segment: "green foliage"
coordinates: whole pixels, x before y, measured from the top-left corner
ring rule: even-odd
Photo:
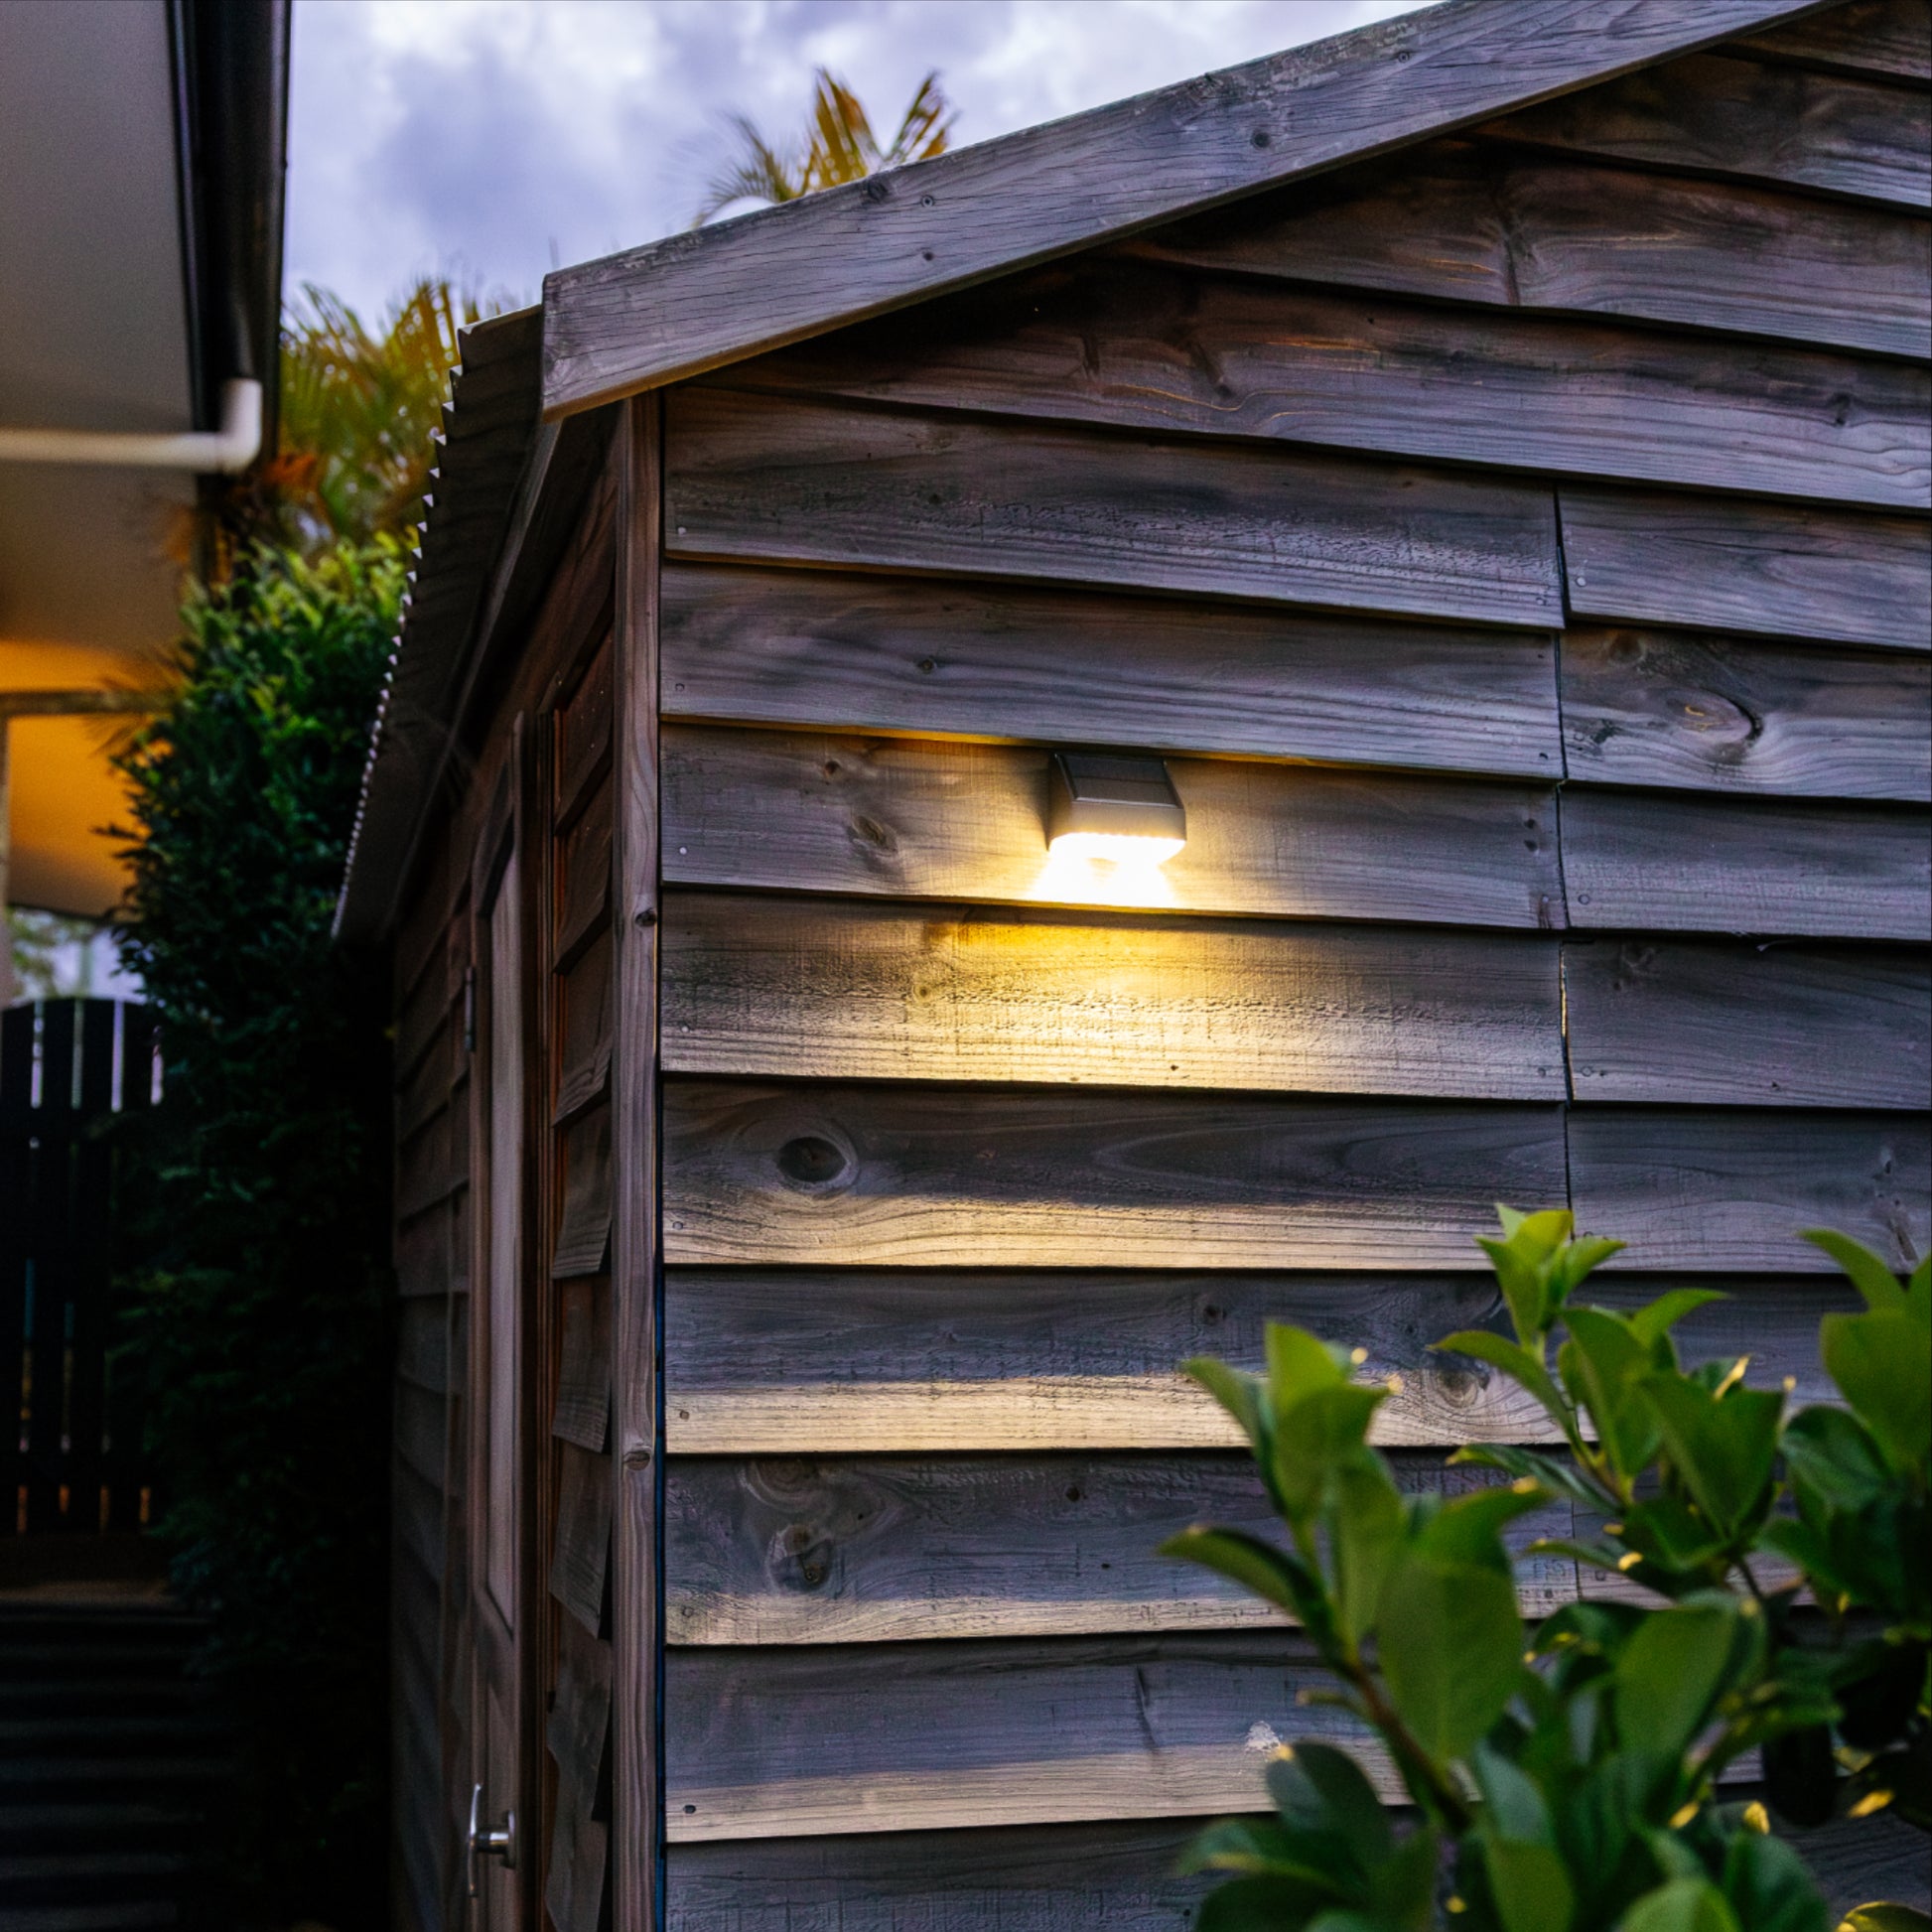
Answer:
[[[749,200],[776,205],[945,152],[955,116],[934,70],[923,77],[890,142],[881,143],[858,96],[826,68],[815,71],[813,99],[803,136],[785,148],[774,144],[742,114],[731,118],[738,154],[712,178],[691,225],[700,227],[733,203]]]
[[[190,603],[176,695],[124,758],[138,831],[125,950],[161,1020],[166,1077],[146,1178],[151,1205],[121,1370],[143,1374],[176,1587],[213,1619],[210,1667],[224,1677],[245,1729],[246,1769],[234,1832],[239,1879],[265,1909],[367,1925],[381,1922],[386,1607],[385,1070],[380,990],[331,946],[331,924],[376,696],[404,586],[397,547],[338,548],[311,564],[266,551],[245,556],[230,583]]]
[[[1197,1526],[1165,1547],[1238,1583],[1297,1617],[1338,1689],[1321,1700],[1342,1705],[1376,1739],[1417,1820],[1400,1841],[1364,1773],[1331,1744],[1284,1746],[1268,1777],[1277,1819],[1217,1824],[1195,1842],[1189,1865],[1231,1874],[1202,1909],[1201,1932],[1396,1932],[1451,1924],[1468,1932],[1827,1932],[1825,1901],[1763,1808],[1723,1803],[1724,1773],[1758,1750],[1773,1808],[1793,1826],[1889,1809],[1930,1829],[1932,1594],[1932,1264],[1901,1283],[1879,1258],[1838,1234],[1813,1234],[1862,1290],[1866,1311],[1824,1318],[1821,1353],[1848,1406],[1787,1411],[1786,1395],[1744,1386],[1745,1360],[1684,1368],[1672,1332],[1711,1293],[1676,1289],[1631,1312],[1586,1305],[1577,1291],[1620,1243],[1573,1239],[1570,1214],[1500,1211],[1501,1236],[1485,1241],[1515,1335],[1467,1330],[1437,1345],[1505,1372],[1543,1406],[1568,1455],[1478,1445],[1456,1454],[1509,1480],[1457,1497],[1402,1496],[1367,1437],[1386,1391],[1353,1381],[1348,1358],[1302,1329],[1270,1325],[1263,1376],[1205,1358],[1184,1366],[1242,1427],[1288,1542]],[[1502,1530],[1516,1516],[1556,1500],[1601,1524],[1597,1536],[1532,1545],[1640,1582],[1663,1600],[1654,1607],[1587,1598],[1565,1607],[1526,1637]],[[1932,1922],[1899,1906],[1868,1906],[1847,1922],[1859,1932],[1894,1932]]]

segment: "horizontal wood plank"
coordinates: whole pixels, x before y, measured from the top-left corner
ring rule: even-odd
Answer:
[[[1868,517],[1737,500],[1616,492],[1565,485],[1558,490],[1571,610],[1580,617],[1773,634],[1918,651],[1932,650],[1932,527],[1916,519]]]
[[[1241,1440],[1225,1414],[1177,1369],[1190,1355],[1211,1354],[1259,1372],[1268,1320],[1292,1321],[1365,1353],[1361,1374],[1401,1385],[1376,1413],[1375,1439],[1384,1446],[1449,1449],[1466,1441],[1547,1441],[1551,1426],[1519,1389],[1477,1362],[1433,1351],[1430,1343],[1460,1328],[1507,1326],[1490,1275],[1330,1275],[860,1270],[762,1271],[671,1268],[666,1275],[666,1442],[673,1453],[822,1456],[835,1453],[1228,1448]],[[1816,1320],[1827,1306],[1857,1306],[1849,1290],[1835,1303],[1830,1285],[1724,1281],[1725,1300],[1697,1311],[1677,1330],[1687,1359],[1719,1359],[1749,1350],[1772,1383],[1790,1374],[1803,1400],[1832,1399],[1817,1359]],[[1588,1299],[1617,1309],[1655,1293],[1654,1283],[1603,1275],[1592,1279]],[[1548,1195],[1518,1197],[1525,1208],[1560,1201]]]
[[[667,1641],[676,1644],[790,1644],[1089,1634],[1198,1628],[1283,1627],[1283,1613],[1204,1568],[1159,1555],[1160,1544],[1194,1523],[1209,1521],[1279,1542],[1281,1533],[1248,1455],[1108,1456],[951,1456],[938,1459],[678,1459],[666,1470],[665,1567]],[[1526,1554],[1535,1538],[1571,1535],[1571,1508],[1564,1502],[1516,1520],[1509,1529],[1525,1615],[1545,1615],[1577,1595],[1576,1565],[1568,1559]],[[1412,1492],[1461,1493],[1497,1479],[1492,1472],[1447,1468],[1439,1451],[1399,1454],[1396,1478]]]
[[[557,970],[566,970],[584,946],[609,919],[611,853],[614,817],[610,801],[601,791],[586,804],[580,818],[559,843],[557,861],[559,875],[553,958]]]
[[[667,1870],[667,1932],[948,1932],[984,1924],[1013,1932],[1187,1932],[1216,1874],[1181,1875],[1180,1854],[1198,1827],[1182,1821],[1122,1822],[689,1844],[670,1847]],[[1925,1907],[1932,1901],[1921,1833],[1883,1814],[1796,1835],[1793,1841],[1825,1891],[1834,1916],[1877,1897]],[[1735,1801],[1757,1794],[1742,1788],[1727,1795]]]
[[[1736,44],[1737,51],[1837,71],[1919,81],[1932,80],[1932,11],[1923,0],[1853,0],[1791,23],[1755,34]]]
[[[562,1143],[563,1205],[552,1257],[552,1277],[559,1280],[604,1274],[606,1270],[613,1210],[614,1180],[611,1112],[608,1104],[581,1118],[565,1132]]]
[[[559,987],[560,1020],[554,1120],[562,1124],[607,1095],[613,1048],[612,973],[613,943],[607,928],[581,954]]]
[[[1134,255],[1199,268],[1507,307],[1601,315],[1895,355],[1932,353],[1932,231],[1912,213],[1820,202],[1808,195],[1739,183],[1661,175],[1485,144],[1437,143],[1367,172],[1355,170],[1284,195],[1248,202],[1127,244]]]
[[[671,564],[662,578],[662,700],[664,716],[975,739],[1123,744],[1158,749],[1523,775],[1551,775],[1560,769],[1551,639],[1537,634],[1245,611],[1236,607],[870,575]]]
[[[967,148],[787,206],[551,274],[544,286],[544,412],[563,415],[1215,205],[1376,154],[1712,42],[1775,25],[1800,8],[1779,0],[1485,0],[1483,5],[1431,10]]]
[[[1854,1236],[1904,1270],[1932,1250],[1932,1149],[1925,1116],[1637,1108],[1578,1108],[1569,1121],[1573,1200],[1580,1227],[1614,1234],[1630,1242],[1624,1262],[1646,1269],[1772,1270],[1795,1274],[1833,1272],[1829,1258],[1796,1237],[1806,1227],[1832,1227]]]
[[[663,1066],[670,1072],[828,1078],[1051,1083],[1523,1099],[1566,1097],[1557,942],[1534,937],[1116,916],[969,912],[963,908],[675,892],[664,900],[660,962]]]
[[[1572,787],[1563,796],[1563,843],[1569,921],[1579,928],[1916,940],[1932,929],[1932,829],[1923,810],[1908,808],[1618,792]]]
[[[967,1255],[986,1266],[1426,1268],[1459,1265],[1495,1199],[1561,1199],[1564,1183],[1560,1110],[1528,1103],[1384,1102],[996,1089],[732,1083],[679,1078],[664,1083],[662,1172],[665,1260],[679,1264],[947,1265]]]
[[[1064,905],[1142,905],[1158,910],[1541,928],[1562,923],[1554,791],[1542,785],[1374,774],[1220,759],[1171,759],[1170,772],[1190,816],[1188,845],[1152,878],[1081,859],[1049,859],[1044,835],[1047,754],[1041,750],[676,725],[662,731],[662,874],[667,884]]]
[[[1564,633],[1560,689],[1570,777],[1624,784],[1743,793],[1924,801],[1932,797],[1932,658],[1655,629],[1580,626]]]
[[[600,1279],[568,1282],[559,1290],[560,1329],[558,1381],[552,1426],[554,1436],[598,1454],[606,1449],[611,1397],[611,1301],[608,1283]]]
[[[735,367],[721,378],[735,388],[1143,430],[1310,444],[1394,457],[1917,509],[1932,489],[1932,379],[1922,367],[1810,350],[1693,340],[1581,320],[1451,309],[1114,259],[1055,268]]]
[[[1142,1638],[933,1642],[887,1646],[674,1648],[665,1655],[665,1762],[667,1835],[671,1841],[803,1836],[834,1832],[1194,1814],[1250,1809],[1261,1801],[1263,1764],[1280,1739],[1360,1739],[1354,1721],[1330,1708],[1297,1706],[1297,1692],[1316,1686],[1320,1674],[1295,1635],[1273,1631]],[[1400,1787],[1364,1742],[1358,1752],[1388,1797]]]
[[[1932,971],[1923,952],[1672,944],[1644,941],[1570,943],[1564,949],[1564,988],[1573,1077],[1578,1101],[1721,1104],[1924,1110],[1932,1098]]]
[[[1561,621],[1561,595],[1548,490],[1529,483],[1433,472],[1352,458],[1020,422],[989,422],[686,387],[672,392],[666,406],[666,555],[911,570],[1170,592],[1548,629]]]
[[[1749,60],[1704,54],[1672,62],[1515,113],[1480,129],[1484,135],[1648,164],[1778,183],[1885,205],[1922,208],[1932,203],[1932,99],[1918,90]]]
[[[613,1500],[613,1478],[609,1456],[593,1454],[566,1443],[558,1449],[561,1471],[549,1585],[550,1593],[593,1639],[601,1636],[608,1589]]]

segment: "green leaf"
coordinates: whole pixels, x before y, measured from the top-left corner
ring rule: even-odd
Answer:
[[[1389,1571],[1402,1546],[1406,1520],[1405,1504],[1380,1458],[1369,1453],[1345,1463],[1336,1475],[1333,1549],[1341,1626],[1350,1641],[1359,1644],[1372,1630]]]
[[[1272,1458],[1276,1487],[1292,1520],[1304,1521],[1326,1502],[1343,1464],[1360,1458],[1375,1410],[1387,1399],[1387,1390],[1360,1385],[1342,1384],[1315,1390],[1277,1415]]]
[[[1922,1470],[1932,1455],[1932,1368],[1923,1331],[1912,1314],[1900,1311],[1827,1315],[1821,1322],[1821,1352],[1828,1372],[1894,1465],[1904,1470]]]
[[[1329,1346],[1304,1328],[1271,1321],[1266,1324],[1265,1337],[1268,1389],[1278,1422],[1298,1403],[1319,1390],[1340,1386],[1347,1382],[1347,1366]]]
[[[1536,1265],[1512,1243],[1478,1237],[1477,1243],[1490,1260],[1520,1344],[1528,1345],[1544,1333],[1550,1299],[1546,1283]]]
[[[1721,1291],[1678,1289],[1669,1292],[1635,1311],[1628,1317],[1632,1328],[1645,1346],[1652,1349],[1679,1321],[1699,1308],[1726,1298]]]
[[[1676,1761],[1703,1727],[1728,1678],[1736,1637],[1736,1613],[1732,1608],[1703,1603],[1663,1609],[1646,1616],[1624,1646],[1614,1670],[1614,1709],[1619,1739],[1625,1749]]]
[[[1218,1887],[1203,1901],[1195,1921],[1195,1932],[1306,1932],[1328,1912],[1331,1901],[1325,1892],[1301,1880],[1284,1876],[1240,1877]]]
[[[1317,1631],[1329,1621],[1324,1591],[1318,1578],[1294,1555],[1243,1531],[1193,1526],[1161,1544],[1159,1554],[1211,1569],[1288,1612]]]
[[[1717,1533],[1707,1515],[1696,1514],[1676,1495],[1661,1495],[1626,1512],[1620,1539],[1630,1548],[1638,1551],[1652,1564],[1687,1574],[1715,1561],[1726,1547],[1725,1539]]]
[[[1732,1535],[1767,1506],[1784,1401],[1780,1394],[1734,1387],[1716,1399],[1683,1375],[1666,1373],[1647,1376],[1640,1385],[1656,1413],[1675,1469],[1713,1524],[1725,1536]]]
[[[1266,1461],[1270,1426],[1263,1400],[1264,1385],[1260,1378],[1212,1357],[1193,1357],[1181,1364],[1181,1371],[1210,1394],[1240,1427],[1258,1457]]]
[[[1788,1843],[1763,1833],[1744,1829],[1732,1839],[1725,1858],[1722,1887],[1739,1923],[1750,1932],[1830,1932],[1827,1907],[1802,1859]]]
[[[1513,1519],[1544,1506],[1548,1498],[1540,1489],[1521,1483],[1483,1488],[1444,1501],[1418,1530],[1413,1547],[1418,1555],[1449,1562],[1482,1566],[1506,1575],[1512,1574],[1509,1556],[1501,1540],[1501,1530]]]
[[[1567,1405],[1548,1371],[1527,1349],[1487,1330],[1462,1330],[1432,1344],[1434,1351],[1459,1353],[1504,1371],[1533,1395],[1569,1437],[1573,1432]]]
[[[1856,1416],[1842,1409],[1817,1406],[1799,1411],[1787,1425],[1780,1443],[1790,1476],[1800,1492],[1801,1509],[1808,1502],[1815,1506],[1806,1514],[1856,1510],[1888,1492],[1893,1477],[1875,1441]]]
[[[1436,1560],[1409,1554],[1396,1566],[1384,1594],[1379,1623],[1378,1654],[1381,1668],[1401,1714],[1425,1749],[1440,1761],[1462,1757],[1500,1716],[1523,1676],[1525,1639],[1512,1578],[1487,1567]]]
[[[1655,1449],[1658,1436],[1654,1413],[1637,1391],[1636,1382],[1651,1369],[1650,1350],[1625,1318],[1606,1311],[1578,1306],[1565,1311],[1570,1338],[1559,1352],[1559,1367],[1574,1396],[1589,1411],[1599,1440],[1613,1466],[1627,1480],[1642,1472]]]
[[[1424,1825],[1416,1829],[1370,1870],[1371,1902],[1381,1920],[1423,1932],[1433,1923],[1433,1911],[1441,1854],[1440,1842],[1434,1830]]]
[[[1723,1895],[1707,1879],[1686,1877],[1673,1880],[1646,1894],[1617,1922],[1617,1932],[1743,1932]]]
[[[1872,1311],[1905,1311],[1908,1292],[1884,1259],[1848,1235],[1828,1229],[1804,1230],[1801,1237],[1827,1253],[1857,1286]]]
[[[1364,1875],[1390,1856],[1394,1841],[1390,1815],[1361,1767],[1347,1752],[1322,1742],[1297,1742],[1271,1758],[1267,1770],[1267,1786],[1284,1828],[1293,1834],[1332,1834],[1352,1848]]]
[[[1517,1762],[1486,1743],[1477,1745],[1471,1756],[1471,1766],[1483,1803],[1480,1826],[1487,1835],[1521,1844],[1554,1845],[1555,1836],[1548,1804],[1541,1788]]]
[[[1349,1883],[1320,1868],[1311,1854],[1306,1839],[1287,1832],[1273,1820],[1234,1819],[1217,1822],[1193,1838],[1177,1864],[1182,1873],[1215,1870],[1247,1875],[1293,1876],[1326,1901],[1342,1901],[1351,1895]]]
[[[1552,1845],[1493,1839],[1485,1832],[1479,1838],[1492,1895],[1504,1932],[1569,1932],[1575,1916],[1575,1894],[1563,1858]]]
[[[1597,1267],[1627,1245],[1622,1241],[1598,1237],[1584,1237],[1570,1243],[1557,1260],[1553,1274],[1556,1303],[1560,1308],[1579,1285]]]
[[[1592,1511],[1602,1508],[1604,1496],[1566,1459],[1504,1445],[1477,1444],[1458,1449],[1449,1459],[1450,1465],[1475,1465],[1495,1468],[1516,1478],[1533,1480],[1553,1495],[1566,1497]]]

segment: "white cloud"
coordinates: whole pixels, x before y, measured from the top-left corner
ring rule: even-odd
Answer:
[[[1418,0],[297,0],[293,49],[287,272],[290,286],[314,280],[375,311],[416,272],[447,269],[532,299],[547,267],[628,247],[683,226],[727,145],[721,117],[743,111],[769,134],[788,134],[802,118],[812,68],[827,64],[849,80],[881,123],[896,118],[926,69],[936,67],[960,111],[958,139],[976,141],[1406,11]]]

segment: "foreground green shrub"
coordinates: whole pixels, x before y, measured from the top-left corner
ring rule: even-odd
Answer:
[[[1568,1456],[1481,1446],[1457,1453],[1512,1480],[1452,1499],[1403,1496],[1366,1437],[1388,1390],[1353,1381],[1348,1357],[1299,1328],[1270,1324],[1265,1376],[1202,1358],[1186,1366],[1242,1426],[1289,1540],[1285,1549],[1240,1532],[1196,1527],[1166,1548],[1227,1576],[1297,1617],[1337,1689],[1328,1695],[1377,1736],[1417,1822],[1400,1837],[1368,1777],[1347,1753],[1321,1742],[1283,1748],[1267,1773],[1276,1819],[1214,1826],[1192,1848],[1192,1866],[1237,1874],[1209,1897],[1199,1932],[1411,1932],[1446,1924],[1475,1932],[1827,1932],[1826,1903],[1761,1805],[1725,1804],[1721,1780],[1747,1753],[1760,1749],[1771,1806],[1794,1826],[1886,1809],[1932,1829],[1928,1641],[1932,1639],[1932,1263],[1901,1284],[1880,1259],[1839,1234],[1812,1234],[1863,1292],[1865,1311],[1823,1318],[1822,1359],[1849,1406],[1787,1412],[1785,1394],[1745,1387],[1746,1360],[1682,1368],[1670,1331],[1713,1293],[1676,1289],[1628,1314],[1572,1300],[1618,1242],[1573,1239],[1569,1214],[1502,1212],[1502,1238],[1485,1241],[1515,1333],[1459,1332],[1437,1345],[1491,1364],[1537,1399],[1568,1446]],[[1564,1607],[1526,1641],[1503,1527],[1558,1498],[1602,1527],[1595,1536],[1533,1545],[1647,1586],[1664,1606],[1588,1600]],[[1853,1916],[1868,1932],[1931,1924],[1921,1913],[1880,1906]]]
[[[382,1923],[388,1402],[384,1305],[386,1106],[381,994],[331,946],[330,931],[372,715],[402,592],[401,552],[385,543],[303,563],[269,552],[245,557],[231,582],[189,606],[179,693],[124,759],[139,834],[125,949],[161,1022],[166,1088],[145,1177],[150,1202],[121,1371],[142,1373],[176,1588],[213,1620],[210,1656],[243,1726],[244,1775],[231,1838],[242,1901],[289,1918],[308,1912],[345,1924]]]

